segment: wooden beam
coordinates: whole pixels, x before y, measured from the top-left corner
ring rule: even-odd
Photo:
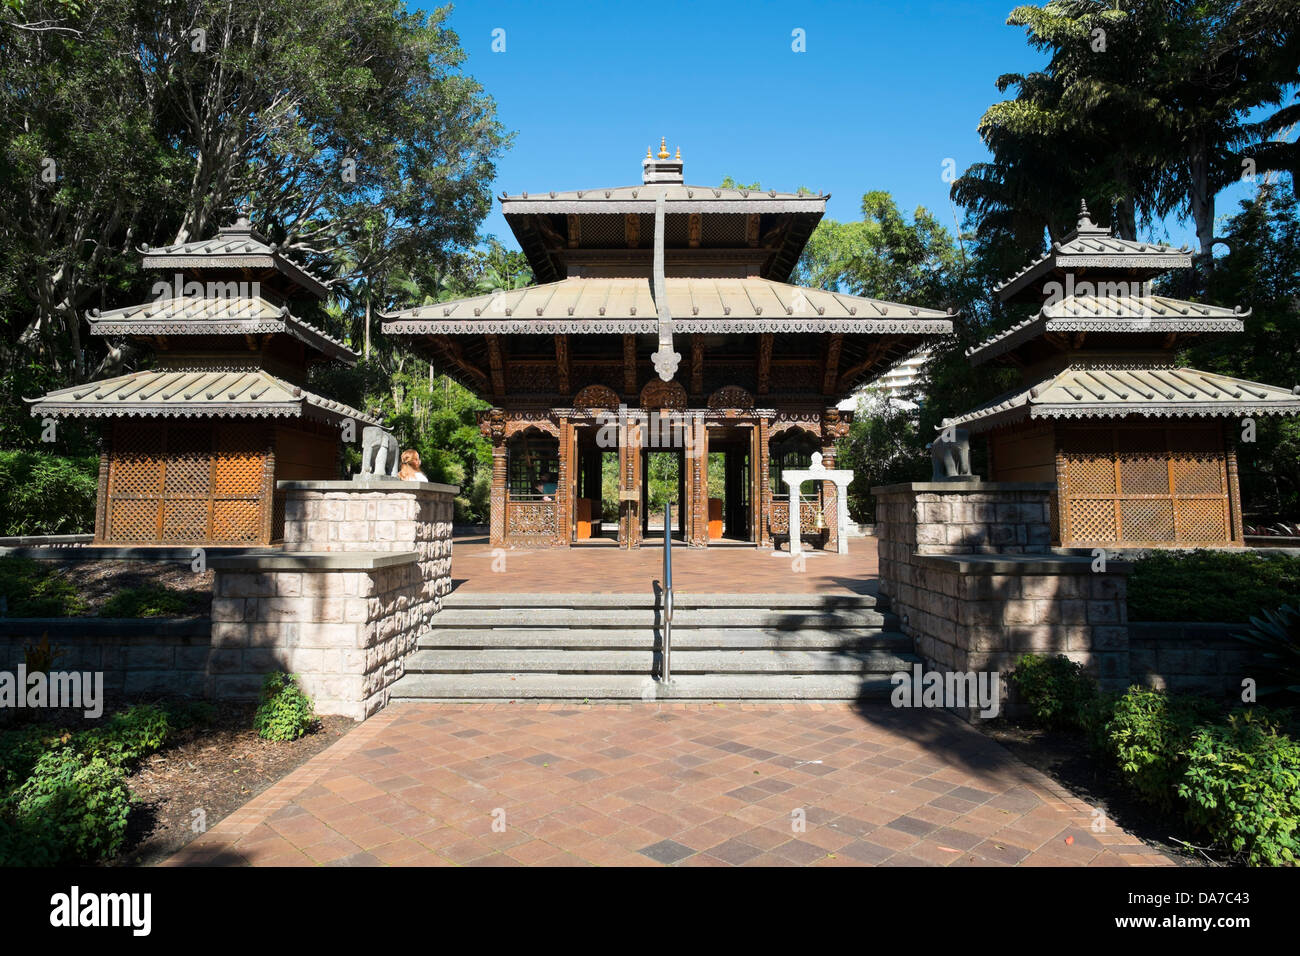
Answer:
[[[691,366],[691,393],[698,395],[704,391],[703,381],[704,355],[703,341],[700,336],[693,334],[691,344],[692,357]]]
[[[691,248],[698,248],[701,242],[702,226],[702,216],[698,213],[693,213],[689,215],[688,224],[688,246]]]
[[[489,386],[488,376],[464,356],[463,349],[459,342],[449,336],[441,336],[436,341],[441,347],[441,351],[448,360],[473,381],[477,382],[482,390],[486,390]]]
[[[640,223],[639,214],[633,213],[629,213],[625,215],[625,237],[628,248],[638,248],[640,239],[639,230]]]
[[[834,395],[838,381],[838,373],[843,341],[843,335],[839,333],[832,333],[827,337],[823,379],[823,394],[828,397]]]
[[[769,394],[771,366],[774,342],[774,335],[770,333],[761,333],[759,337],[759,350],[757,376],[757,394]]]
[[[886,341],[881,341],[871,346],[865,358],[858,363],[846,369],[837,379],[837,390],[842,391],[852,387],[853,380],[863,372],[869,369],[877,363],[888,348],[890,343]]]
[[[558,390],[563,395],[570,395],[570,371],[569,344],[567,334],[559,333],[554,336],[555,352],[556,357]]]
[[[759,232],[760,218],[758,214],[748,214],[746,217],[746,242],[751,247],[758,247],[760,237]]]
[[[485,336],[488,348],[492,388],[494,396],[501,397],[505,395],[504,365],[500,340],[498,334],[489,334]]]
[[[629,397],[637,395],[636,337],[632,334],[623,334],[623,343],[624,387],[624,394]]]
[[[581,235],[580,224],[580,217],[576,214],[568,214],[567,219],[567,228],[568,236],[567,243],[570,248],[579,248]]]

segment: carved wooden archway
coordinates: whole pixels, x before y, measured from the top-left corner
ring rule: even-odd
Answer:
[[[619,396],[609,387],[599,384],[590,384],[581,389],[575,396],[573,400],[573,407],[584,409],[617,409],[620,404]]]
[[[747,390],[737,385],[729,385],[721,388],[712,393],[707,400],[707,408],[712,409],[753,409],[755,405],[754,396]]]
[[[676,381],[665,382],[659,379],[652,379],[642,390],[639,397],[639,406],[643,409],[659,409],[682,410],[686,409],[688,405],[688,396],[684,387]]]

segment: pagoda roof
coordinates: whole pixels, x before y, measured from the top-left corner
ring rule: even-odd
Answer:
[[[173,297],[103,312],[92,310],[86,316],[93,335],[152,336],[285,334],[302,342],[327,358],[354,365],[360,354],[337,339],[291,313],[288,306],[274,303],[260,296],[216,297]]]
[[[1181,332],[1196,334],[1242,331],[1251,311],[1190,302],[1159,295],[1084,296],[1072,295],[1047,304],[1033,316],[989,337],[965,352],[972,365],[979,365],[1011,352],[1031,341],[1052,333],[1069,332],[1091,332],[1143,334]]]
[[[745,214],[758,213],[823,213],[830,194],[700,186],[681,183],[643,183],[627,186],[537,193],[503,194],[499,197],[504,215],[547,214],[652,213],[658,196],[665,195],[668,214],[713,213]]]
[[[277,245],[269,242],[253,228],[246,218],[241,217],[234,225],[220,228],[215,238],[153,248],[146,245],[141,247],[144,269],[188,268],[227,269],[273,269],[304,291],[320,299],[328,297],[328,289],[319,279],[285,255]]]
[[[1110,419],[1132,415],[1159,418],[1233,417],[1274,414],[1300,415],[1300,395],[1290,390],[1183,367],[1154,367],[1122,363],[1074,365],[1050,375],[1035,385],[1000,395],[977,409],[944,421],[943,425],[953,425],[979,432],[1027,419]]]
[[[28,399],[33,416],[106,418],[131,417],[311,418],[333,424],[349,419],[368,425],[380,424],[376,419],[341,403],[319,396],[258,368],[241,369],[185,370],[144,370],[93,383],[82,384],[55,390],[37,399]]]
[[[947,334],[952,331],[952,315],[941,311],[755,278],[668,277],[665,281],[669,308],[677,333],[809,332]],[[657,332],[658,313],[650,278],[615,278],[581,277],[385,313],[383,329],[387,334],[424,335],[539,333],[601,334]]]
[[[1167,245],[1113,237],[1111,228],[1098,226],[1092,222],[1085,203],[1082,202],[1076,229],[1062,240],[1053,244],[1047,252],[1014,275],[993,288],[1003,302],[1034,288],[1050,275],[1086,269],[1109,269],[1117,273],[1155,275],[1176,268],[1189,268],[1192,263],[1191,252],[1185,247],[1177,249]]]

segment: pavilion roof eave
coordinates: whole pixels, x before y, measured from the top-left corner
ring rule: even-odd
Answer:
[[[1073,296],[1039,310],[1035,315],[989,337],[966,351],[965,355],[974,367],[1004,355],[1047,333],[1062,332],[1152,333],[1187,332],[1199,334],[1241,332],[1252,311],[1238,308],[1229,309],[1160,296],[1106,298]]]
[[[378,419],[280,379],[259,368],[237,370],[144,370],[105,380],[58,389],[36,399],[25,399],[33,416],[92,418],[145,417],[311,418],[333,424],[350,419],[364,425],[379,425]]]
[[[675,331],[686,333],[805,332],[938,335],[951,334],[953,315],[940,311],[761,279],[672,277],[665,281]],[[591,277],[567,279],[531,287],[383,313],[385,334],[412,335],[653,333],[657,329],[657,310],[649,278],[608,279]]]
[[[1073,366],[1050,376],[1033,386],[1004,393],[976,409],[943,422],[978,432],[1027,419],[1112,419],[1132,415],[1157,418],[1238,417],[1249,415],[1300,415],[1300,394],[1271,386],[1188,368],[1108,368],[1097,366]]]
[[[93,309],[85,315],[93,335],[156,336],[286,334],[302,342],[327,358],[351,365],[359,360],[360,354],[315,326],[292,314],[286,306],[279,306],[260,297],[160,300],[101,313]]]

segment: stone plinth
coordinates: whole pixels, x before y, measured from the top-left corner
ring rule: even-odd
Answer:
[[[1111,560],[1102,571],[1089,556],[1053,554],[1051,550],[1051,483],[1002,483],[953,481],[909,483],[876,488],[880,589],[921,655],[935,668],[945,671],[998,671],[1005,676],[1022,653],[1063,654],[1090,669],[1108,687],[1121,687],[1129,680],[1126,580],[1131,565]]]
[[[388,688],[403,675],[403,662],[451,589],[451,544],[454,486],[386,479],[354,481],[293,481],[278,484],[286,493],[284,550],[277,553],[210,558],[216,576],[208,692],[214,696],[246,696],[269,670],[282,669],[297,673],[320,713],[365,718],[387,703]]]

